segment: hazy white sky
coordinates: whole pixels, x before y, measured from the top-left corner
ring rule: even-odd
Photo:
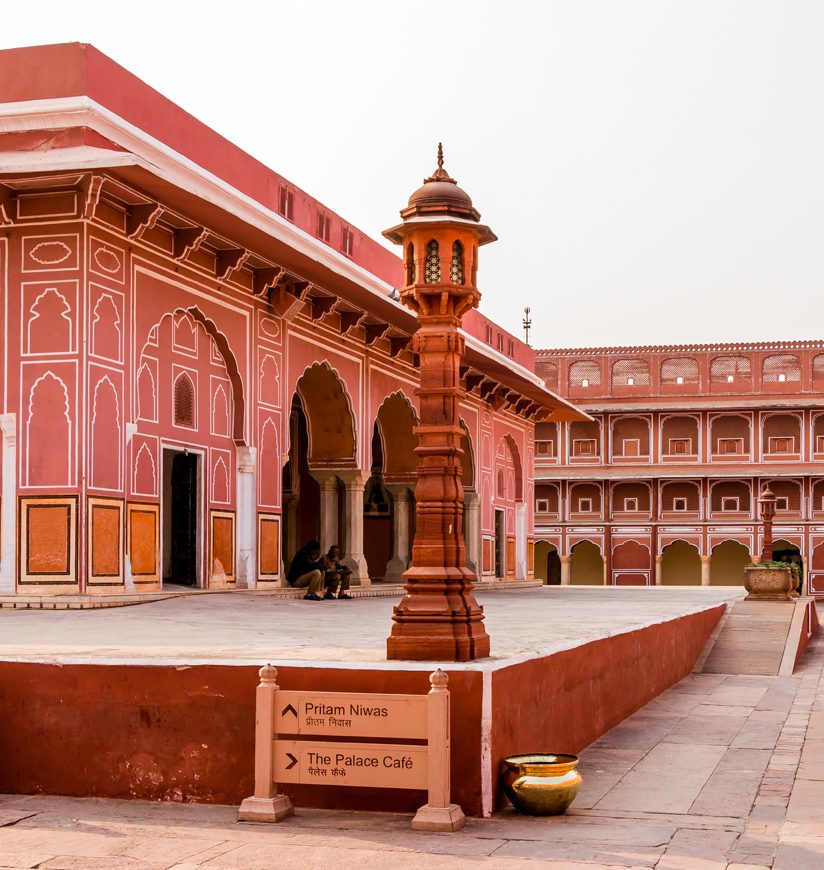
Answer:
[[[535,346],[821,338],[824,302],[824,5],[820,0],[545,0],[541,2],[334,0],[121,3],[40,1],[36,4],[4,3],[0,39],[2,47],[65,41],[89,41],[183,107],[374,236],[394,223],[409,194],[433,168],[436,142],[443,139],[447,167],[469,193],[500,241],[483,249],[479,277],[483,311],[519,335],[523,306],[531,305]]]

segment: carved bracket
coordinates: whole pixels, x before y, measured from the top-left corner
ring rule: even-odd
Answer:
[[[97,206],[99,202],[105,180],[103,176],[95,175],[91,175],[85,181],[82,186],[81,190],[83,198],[83,205],[82,218],[86,220],[91,220],[94,218]]]
[[[144,231],[153,227],[163,211],[163,207],[156,203],[145,203],[132,205],[126,217],[126,233],[129,239],[137,239]]]
[[[365,332],[365,342],[367,346],[371,346],[383,336],[389,327],[388,323],[379,323],[375,324],[366,324],[364,328]]]
[[[283,269],[279,267],[268,267],[264,268],[258,268],[253,270],[253,296],[263,296],[270,290],[276,286],[281,277],[285,273]]]
[[[226,281],[237,271],[241,269],[251,255],[251,251],[241,248],[235,249],[224,249],[217,252],[215,264],[215,269],[216,279],[221,282]]]
[[[173,256],[175,260],[182,261],[202,245],[209,233],[208,229],[201,227],[190,227],[178,229],[174,232],[173,239]]]
[[[14,196],[9,189],[4,187],[0,186],[0,226],[11,226],[16,213]]]
[[[333,311],[338,303],[337,297],[333,296],[323,296],[319,297],[310,297],[311,310],[310,315],[312,320],[316,322],[322,321],[325,317]]]
[[[365,312],[361,310],[352,311],[343,309],[337,309],[340,316],[340,329],[341,335],[348,335],[350,331],[360,325],[365,316]]]
[[[390,354],[393,358],[398,356],[403,351],[409,348],[412,340],[410,336],[390,336]]]

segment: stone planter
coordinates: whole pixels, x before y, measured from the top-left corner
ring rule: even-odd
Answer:
[[[518,812],[529,815],[559,815],[565,813],[578,792],[582,779],[577,769],[578,757],[574,755],[558,754],[531,754],[507,757],[504,761],[501,781],[504,792]]]
[[[788,601],[793,600],[794,579],[790,569],[756,566],[752,566],[744,568],[744,584],[748,593],[747,600],[767,600]]]

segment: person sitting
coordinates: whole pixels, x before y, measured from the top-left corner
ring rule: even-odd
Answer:
[[[341,548],[337,545],[331,545],[326,556],[327,567],[325,577],[326,592],[324,598],[331,599],[336,598],[350,600],[352,596],[348,594],[352,570],[341,562],[342,554]]]
[[[307,594],[303,596],[305,600],[322,600],[319,593],[323,586],[324,577],[327,567],[327,562],[320,559],[321,553],[320,543],[315,540],[309,540],[295,555],[290,565],[287,577],[287,581],[290,586],[296,588],[308,588]]]

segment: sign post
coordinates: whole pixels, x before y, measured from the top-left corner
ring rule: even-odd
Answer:
[[[293,814],[294,808],[288,796],[279,794],[274,778],[272,739],[278,687],[276,682],[277,669],[268,664],[259,670],[260,683],[256,689],[255,777],[255,791],[253,796],[244,799],[239,809],[238,821],[262,821],[277,822]],[[265,747],[270,747],[270,751],[260,751]]]
[[[278,793],[277,784],[317,785],[428,790],[428,802],[416,814],[411,825],[416,830],[453,831],[463,826],[466,818],[458,805],[450,803],[450,699],[447,674],[439,669],[430,675],[431,690],[428,695],[377,694],[286,691],[277,689],[275,668],[268,664],[260,670],[261,681],[256,694],[255,795],[244,800],[237,815],[240,821],[279,821],[295,811],[288,797]],[[365,743],[357,738],[376,738],[385,742]]]

